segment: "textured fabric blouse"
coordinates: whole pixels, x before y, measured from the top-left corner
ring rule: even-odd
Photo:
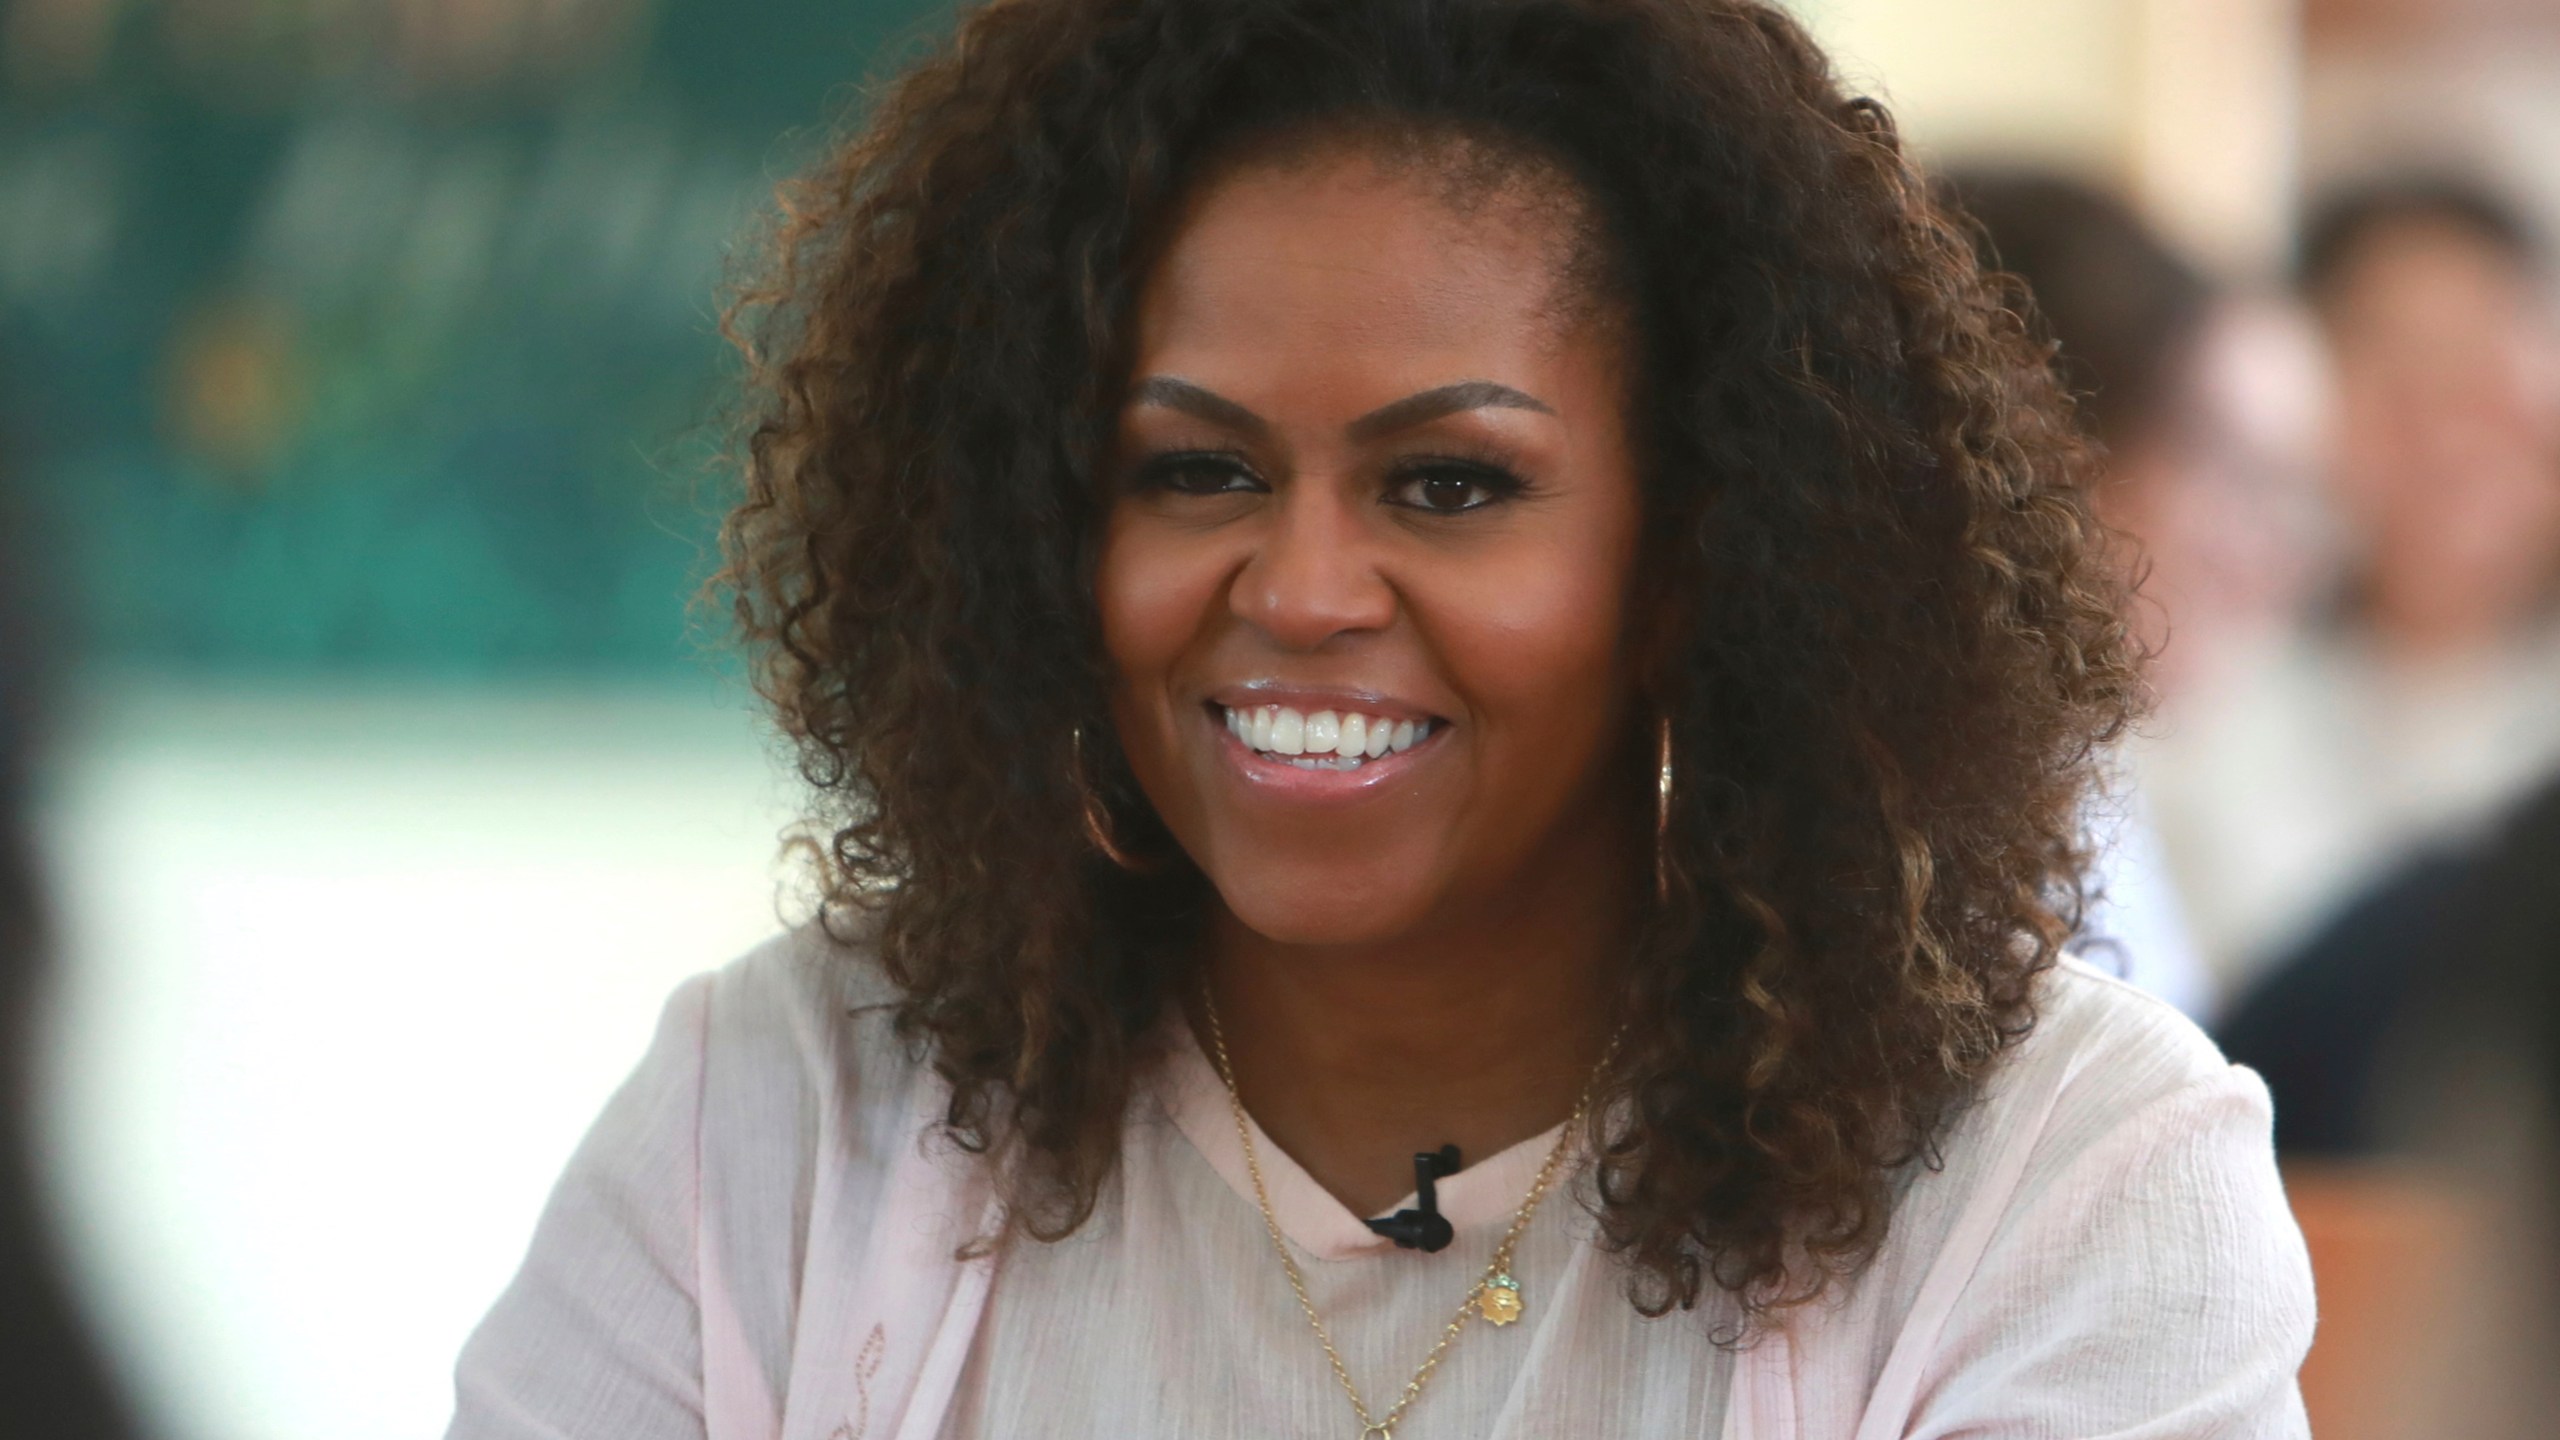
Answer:
[[[1270,1248],[1220,1081],[1177,1020],[1128,1115],[1121,1169],[1088,1224],[1060,1243],[1019,1242],[964,1266],[952,1250],[986,1219],[964,1157],[931,1138],[939,1082],[890,1031],[891,989],[865,956],[802,930],[676,992],[649,1053],[578,1150],[543,1217],[524,1267],[463,1352],[451,1440],[956,1440],[1017,1436],[1352,1437],[1360,1432]],[[2040,1021],[1949,1135],[1940,1165],[1905,1176],[1885,1246],[1871,1264],[1775,1337],[1739,1350],[1718,1342],[1736,1317],[1726,1297],[1649,1321],[1628,1303],[1624,1268],[1598,1247],[1578,1188],[1552,1192],[1515,1258],[1527,1314],[1510,1328],[1470,1324],[1396,1431],[1399,1440],[1527,1437],[2305,1437],[2295,1378],[2314,1318],[2307,1264],[2273,1167],[2266,1092],[2167,1005],[2072,961],[2044,981]],[[1256,1132],[1275,1213],[1349,1369],[1376,1414],[1391,1406],[1507,1225],[1554,1133],[1470,1163],[1439,1190],[1459,1238],[1437,1256],[1395,1249]],[[883,1254],[937,1283],[882,1305]]]

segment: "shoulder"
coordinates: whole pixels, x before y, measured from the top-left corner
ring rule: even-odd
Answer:
[[[1987,1082],[1984,1107],[2009,1125],[2028,1121],[2028,1112],[2048,1109],[2043,1127],[2052,1138],[2067,1139],[2082,1125],[2102,1125],[2144,1105],[2194,1087],[2257,1097],[2262,1109],[2265,1093],[2252,1074],[2229,1063],[2212,1040],[2188,1017],[2167,1002],[2076,957],[2067,956],[2039,978],[2035,1026],[2004,1055]]]
[[[701,1434],[700,1405],[784,1392],[805,1288],[803,1266],[819,1225],[859,1225],[887,1169],[888,1140],[921,1066],[894,1033],[896,991],[865,939],[808,925],[772,938],[726,966],[683,982],[668,1002],[649,1052],[607,1106],[556,1187],[521,1272],[464,1353],[454,1435]]]
[[[2037,1021],[1996,1066],[1972,1110],[1958,1119],[1945,1139],[1940,1173],[1916,1186],[1944,1209],[1998,1208],[2013,1217],[2094,1189],[2187,1187],[2163,1201],[2207,1204],[2205,1192],[2249,1188],[2275,1200],[2276,1214],[2253,1218],[2290,1230],[2274,1171],[2271,1100],[2257,1074],[2228,1062],[2210,1038],[2176,1008],[2075,958],[2066,958],[2039,979]]]
[[[2110,1283],[2097,1272],[2137,1263],[2236,1263],[2253,1272],[2234,1281],[2282,1277],[2299,1262],[2300,1248],[2275,1170],[2268,1093],[2253,1073],[2230,1064],[2194,1023],[2165,1003],[2076,959],[2066,959],[2040,978],[2035,1026],[2002,1056],[1974,1103],[1951,1123],[1928,1163],[1912,1166],[1875,1265],[1860,1285],[1873,1322],[1892,1328],[1933,1290],[2020,1264],[2090,1271],[2085,1283]],[[2227,1231],[2237,1243],[2198,1250],[2190,1243],[2203,1231]],[[2063,1291],[2058,1269],[2030,1287],[2052,1297]]]
[[[880,963],[868,923],[824,925],[813,920],[773,936],[724,966],[689,981],[669,1004],[669,1026],[687,1011],[698,1039],[704,1128],[770,1131],[796,1112],[808,1118],[845,1109],[865,1111],[878,1099],[902,1094],[924,1066],[920,1048],[899,1034],[894,1020],[903,992]],[[806,1141],[809,1124],[793,1126]]]
[[[866,1018],[886,1023],[904,995],[879,960],[870,920],[805,922],[774,935],[718,969],[693,980],[715,1025],[709,1044],[840,1048],[849,1028],[860,1029]]]
[[[720,969],[689,983],[699,1012],[700,1056],[696,1182],[700,1199],[698,1240],[708,1272],[725,1277],[721,1292],[704,1296],[703,1326],[735,1337],[730,1352],[758,1356],[772,1385],[785,1383],[787,1360],[809,1286],[842,1283],[807,1267],[863,1251],[868,1227],[919,1124],[916,1108],[933,1076],[920,1044],[897,1032],[896,1011],[903,994],[881,965],[867,930],[811,924],[777,935]]]
[[[649,1054],[626,1088],[647,1091],[657,1100],[634,1111],[651,1132],[689,1149],[702,1197],[804,1195],[822,1173],[879,1168],[919,1077],[929,1074],[922,1048],[897,1032],[900,990],[883,969],[866,933],[809,923],[776,935],[726,965],[683,982],[669,999]],[[734,1222],[751,1224],[788,1219],[795,1211],[766,1214],[761,1199],[751,1206],[712,1205]]]
[[[2065,1419],[2061,1433],[2299,1435],[2299,1401],[2291,1381],[2311,1336],[2312,1300],[2307,1259],[2275,1169],[2266,1089],[2172,1007],[2073,959],[2041,978],[2037,1025],[2006,1053],[1977,1103],[1950,1128],[1933,1165],[1914,1168],[1882,1250],[1821,1348],[1845,1393],[1874,1393],[1923,1430],[2011,1433]]]

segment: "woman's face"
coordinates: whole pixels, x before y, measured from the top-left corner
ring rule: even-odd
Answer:
[[[1117,422],[1112,503],[1097,584],[1120,739],[1149,798],[1239,922],[1285,944],[1368,944],[1493,914],[1611,851],[1624,837],[1640,781],[1616,761],[1631,727],[1625,627],[1641,511],[1626,425],[1628,367],[1617,329],[1564,278],[1572,250],[1571,193],[1559,180],[1520,182],[1459,206],[1424,167],[1397,167],[1347,147],[1290,166],[1246,167],[1209,183],[1188,205],[1140,298],[1131,378]]]
[[[2140,542],[2143,601],[2133,612],[2144,641],[2158,653],[2153,675],[2166,693],[2212,688],[2229,678],[2225,672],[2287,629],[2325,560],[2319,487],[2330,435],[2331,377],[2309,314],[2287,303],[2253,297],[2216,302],[2185,354],[2163,414],[2111,457],[2112,483],[2099,491],[2106,519]]]
[[[2341,393],[2339,463],[2332,472],[2338,499],[2361,547],[2371,620],[2412,650],[2456,651],[2502,639],[2547,601],[2560,558],[2560,342],[2534,275],[2509,252],[2445,221],[2406,219],[2378,228],[2362,241],[2334,283],[2325,314]]]

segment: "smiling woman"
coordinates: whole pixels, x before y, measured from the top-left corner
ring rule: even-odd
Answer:
[[[2022,321],[1905,163],[1880,109],[1842,96],[1794,23],[1754,0],[1005,0],[973,13],[787,201],[770,266],[739,309],[756,383],[726,582],[827,827],[823,920],[680,992],[649,1058],[571,1165],[521,1275],[464,1356],[456,1436],[1540,1435],[2297,1434],[2308,1281],[2270,1161],[2264,1092],[2175,1015],[2059,955],[2078,902],[2078,805],[2136,684],[2067,409]]]

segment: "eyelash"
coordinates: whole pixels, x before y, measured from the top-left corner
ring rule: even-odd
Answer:
[[[1447,516],[1468,513],[1520,497],[1531,485],[1498,456],[1462,453],[1415,455],[1397,463],[1389,473],[1386,493],[1390,497],[1412,485],[1435,479],[1456,479],[1484,491],[1484,498],[1469,505],[1446,508],[1387,498],[1381,502],[1429,515]],[[1260,485],[1263,481],[1242,452],[1220,447],[1169,452],[1153,457],[1139,467],[1134,486],[1141,491],[1201,495],[1236,493],[1240,487],[1228,483],[1205,489],[1187,489],[1177,482],[1180,476],[1205,470],[1220,472],[1230,481],[1241,479]]]
[[[1454,515],[1492,507],[1518,498],[1530,490],[1529,482],[1503,461],[1489,456],[1448,453],[1416,456],[1400,463],[1390,472],[1389,495],[1422,482],[1442,478],[1457,479],[1484,491],[1484,498],[1473,504],[1447,509],[1403,501],[1388,501],[1429,515]]]
[[[1223,485],[1207,489],[1187,489],[1176,483],[1179,476],[1205,470],[1219,471],[1231,478],[1242,478],[1259,483],[1259,478],[1241,451],[1217,448],[1202,448],[1167,452],[1151,457],[1139,467],[1134,477],[1133,488],[1145,492],[1165,492],[1201,495],[1231,492],[1234,487]]]

